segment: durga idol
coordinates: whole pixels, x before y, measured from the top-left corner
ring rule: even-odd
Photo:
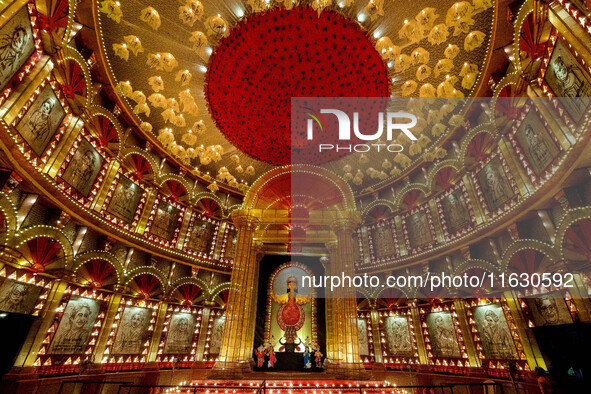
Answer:
[[[273,292],[272,295],[273,299],[280,305],[277,315],[277,322],[279,326],[284,332],[284,342],[280,340],[280,344],[284,346],[286,352],[293,352],[300,342],[296,343],[298,338],[297,331],[301,329],[305,321],[305,310],[301,307],[310,301],[310,297],[305,297],[298,294],[298,284],[296,276],[289,276],[287,279],[287,293],[278,295]]]

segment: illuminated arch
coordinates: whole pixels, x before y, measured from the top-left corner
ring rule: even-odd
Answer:
[[[73,272],[77,273],[87,262],[94,260],[100,260],[108,263],[115,269],[115,273],[117,278],[117,284],[121,284],[125,276],[124,269],[119,260],[111,253],[107,251],[90,251],[77,255],[73,262]]]
[[[477,128],[472,129],[462,138],[460,148],[460,152],[458,157],[460,161],[460,166],[464,168],[466,161],[466,157],[468,153],[469,147],[473,144],[478,144],[482,143],[484,146],[491,145],[491,140],[493,145],[495,145],[494,140],[496,135],[496,131],[491,130],[492,126],[487,124]],[[489,153],[483,151],[482,153],[483,157],[487,157]],[[477,138],[482,138],[482,141],[477,140]]]
[[[121,159],[123,163],[127,159],[131,160],[131,167],[137,167],[138,163],[142,162],[141,163],[142,168],[135,168],[135,173],[138,178],[143,179],[144,175],[147,174],[146,170],[150,169],[152,173],[150,173],[153,178],[155,183],[158,183],[160,175],[159,166],[154,157],[146,152],[138,148],[125,148],[121,154]],[[148,166],[149,167],[143,168],[146,165],[140,160],[145,160]],[[133,156],[138,156],[142,159],[134,159]]]
[[[130,276],[125,285],[127,286],[134,296],[138,296],[142,298],[152,298],[161,294],[166,293],[166,286],[162,276],[154,267],[138,267]]]
[[[349,185],[342,179],[328,170],[313,166],[307,165],[295,165],[276,168],[264,174],[252,185],[244,199],[242,206],[243,209],[260,208],[264,209],[269,207],[269,201],[275,202],[274,198],[289,198],[292,193],[291,183],[295,181],[303,185],[308,181],[314,182],[313,186],[320,185],[328,185],[328,189],[324,186],[322,189],[313,191],[309,189],[301,190],[305,194],[309,192],[321,193],[323,190],[329,190],[334,193],[328,197],[334,197],[341,200],[337,203],[342,205],[342,209],[349,210],[354,210],[356,206],[352,191]],[[318,195],[319,200],[327,196]],[[332,201],[326,201],[329,205],[333,205]],[[296,189],[300,186],[296,184]]]
[[[109,111],[102,107],[94,105],[87,110],[91,118],[89,123],[90,123],[94,126],[88,130],[96,137],[104,144],[107,144],[116,137],[111,133],[115,130],[116,136],[118,147],[116,151],[119,155],[123,148],[123,130],[120,124],[114,115]],[[101,118],[108,120],[112,126],[112,128],[107,127],[105,131],[104,120],[101,120]]]

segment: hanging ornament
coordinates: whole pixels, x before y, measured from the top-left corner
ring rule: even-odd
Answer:
[[[107,17],[111,19],[117,23],[120,23],[121,18],[123,14],[121,10],[119,1],[111,0],[106,0],[101,2],[101,7],[100,5],[99,11],[105,13]]]
[[[115,55],[126,61],[129,59],[129,51],[126,44],[117,44],[117,43],[112,45],[113,50]]]
[[[431,7],[427,7],[422,10],[417,14],[415,18],[420,27],[425,31],[429,31],[433,27],[435,20],[440,16],[436,13],[436,9]]]
[[[196,0],[187,0],[184,5],[179,7],[179,18],[183,23],[188,25],[192,27],[196,21],[200,20],[203,16],[204,12],[204,8],[200,1]]]
[[[159,133],[157,139],[166,147],[167,147],[174,143],[175,139],[171,128],[163,128],[159,130]]]
[[[486,37],[484,33],[480,31],[472,31],[472,32],[468,34],[465,38],[464,43],[464,49],[469,52],[479,47],[483,44],[485,37]]]
[[[454,67],[453,61],[449,59],[445,58],[444,59],[440,59],[435,66],[433,72],[435,77],[439,77],[442,73],[443,74],[450,72]]]
[[[139,38],[136,36],[132,35],[128,35],[123,37],[127,45],[127,48],[132,52],[134,56],[137,56],[139,53],[144,52],[144,49]]]
[[[423,64],[417,68],[416,77],[419,81],[422,81],[430,77],[432,72],[431,68],[428,66]]]
[[[207,29],[207,34],[210,35],[215,36],[219,38],[227,36],[229,31],[227,23],[221,16],[219,13],[217,16],[210,17],[205,21],[205,25]]]
[[[408,80],[402,85],[401,90],[402,96],[406,96],[405,97],[409,96],[416,90],[417,86],[417,82],[413,80]]]
[[[144,22],[150,26],[154,30],[158,30],[161,24],[160,16],[157,10],[152,7],[146,7],[140,11],[140,20]]]
[[[438,45],[446,42],[449,34],[448,27],[444,24],[438,24],[431,29],[428,34],[427,38],[429,43],[433,45]]]
[[[453,59],[452,60],[459,54],[460,50],[458,46],[454,44],[449,44],[444,51],[444,56],[449,59]]]
[[[156,93],[164,90],[164,84],[162,78],[159,76],[153,76],[148,78],[148,83],[149,85],[152,89]]]
[[[433,85],[429,83],[422,85],[419,90],[419,97],[425,98],[428,97],[435,97],[436,95],[436,91]]]
[[[201,55],[204,54],[205,49],[208,43],[207,37],[206,34],[200,31],[193,31],[190,36],[189,41],[193,44],[192,49],[197,53]]]
[[[199,120],[193,124],[192,129],[195,132],[199,135],[201,135],[205,134],[206,129],[203,120]]]
[[[157,108],[166,108],[167,99],[162,94],[158,93],[153,93],[148,97],[148,101],[149,101],[151,105]]]
[[[185,86],[189,84],[191,80],[192,76],[192,75],[188,69],[184,70],[182,70],[177,72],[175,79],[176,82],[180,82],[181,86]]]

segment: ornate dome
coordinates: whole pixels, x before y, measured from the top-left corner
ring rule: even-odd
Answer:
[[[190,172],[218,177],[221,183],[243,190],[263,173],[278,165],[291,164],[290,100],[299,96],[352,97],[398,97],[471,96],[482,84],[481,74],[489,61],[493,28],[496,16],[492,2],[437,1],[424,8],[410,2],[402,9],[390,2],[361,3],[339,2],[333,5],[317,2],[299,6],[261,2],[223,4],[196,0],[174,8],[158,1],[130,3],[103,2],[96,15],[100,48],[110,82],[115,86],[122,108],[153,143],[160,144]],[[393,166],[387,155],[382,154],[338,160],[343,154],[325,152],[321,161],[330,169],[345,176],[357,192],[380,183],[394,182],[411,165],[405,160]],[[421,143],[421,150],[428,151],[453,130],[439,130]],[[372,174],[365,179],[347,175],[359,172]],[[416,165],[419,158],[415,152],[411,160]],[[387,167],[373,170],[376,163]]]

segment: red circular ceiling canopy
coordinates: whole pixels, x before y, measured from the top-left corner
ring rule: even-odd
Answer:
[[[389,97],[388,71],[383,61],[370,40],[357,24],[333,11],[325,10],[319,16],[316,10],[306,7],[297,7],[290,10],[278,8],[252,16],[238,24],[226,38],[222,39],[210,58],[205,88],[205,93],[210,112],[217,126],[227,139],[239,149],[254,158],[276,165],[291,164],[292,139],[290,122],[292,97]],[[312,147],[303,146],[310,155],[306,157],[307,164],[318,164],[335,159],[347,153],[331,151],[320,154]]]

